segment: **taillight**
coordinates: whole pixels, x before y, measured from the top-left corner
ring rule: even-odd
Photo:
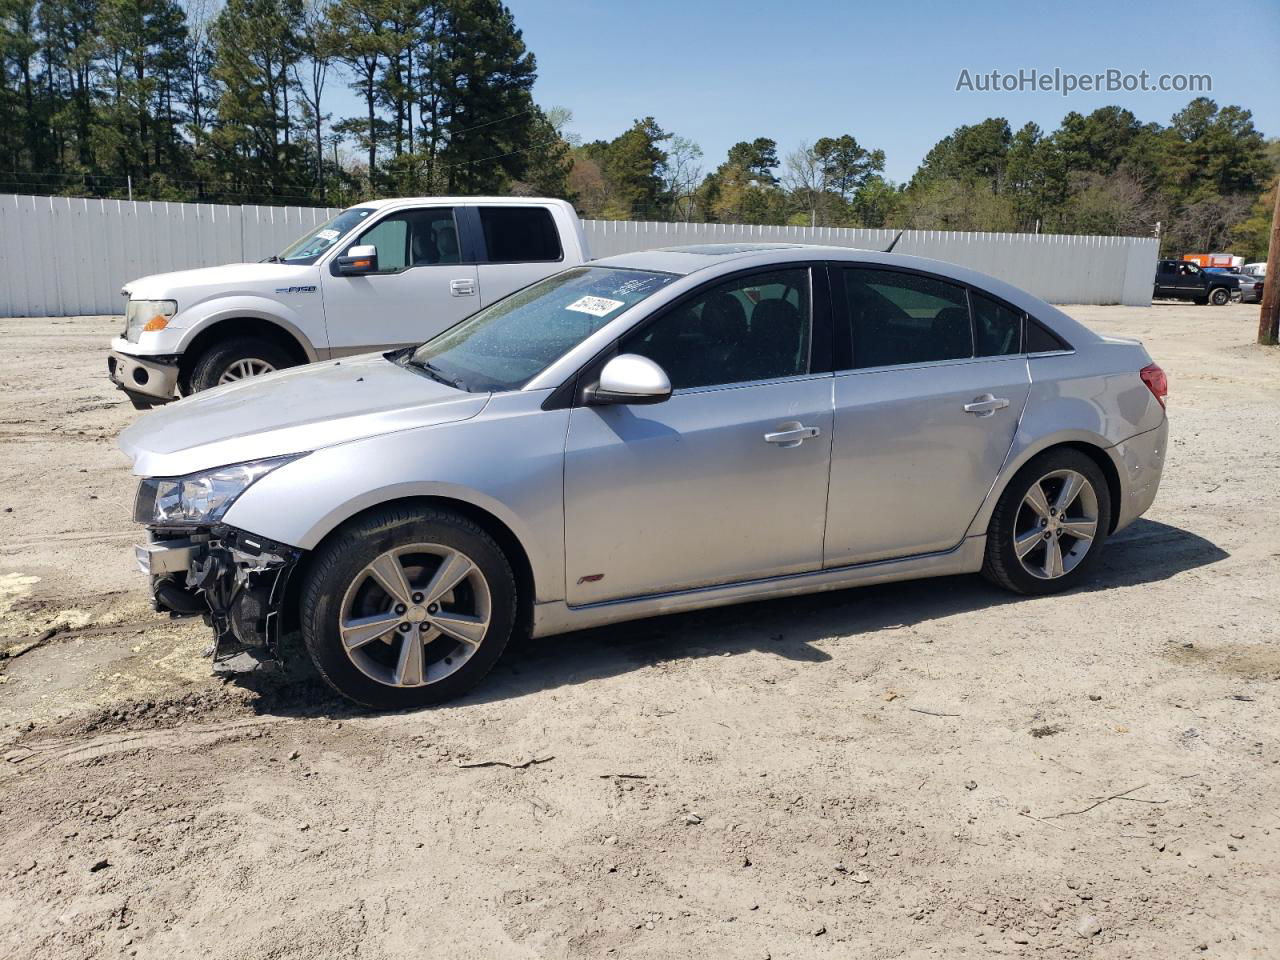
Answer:
[[[1153,363],[1140,370],[1140,377],[1163,408],[1166,406],[1166,399],[1168,391],[1168,383],[1166,374],[1158,364]]]

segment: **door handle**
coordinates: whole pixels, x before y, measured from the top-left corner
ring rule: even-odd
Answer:
[[[996,410],[1003,409],[1009,406],[1009,400],[1005,398],[998,398],[989,393],[978,397],[974,401],[964,405],[964,411],[983,417],[992,416]]]
[[[786,448],[799,446],[806,439],[814,438],[820,435],[819,427],[806,426],[797,421],[782,423],[778,431],[764,434],[764,438],[766,442]]]
[[[476,291],[475,282],[468,277],[463,279],[456,279],[450,282],[450,289],[451,295],[455,297],[470,296],[475,295]]]

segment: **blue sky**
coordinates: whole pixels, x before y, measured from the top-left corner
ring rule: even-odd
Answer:
[[[652,114],[665,129],[694,139],[704,150],[704,168],[713,170],[733,142],[765,135],[778,141],[780,155],[821,136],[851,133],[866,147],[885,149],[890,179],[907,180],[931,145],[959,125],[1003,115],[1015,129],[1030,120],[1051,131],[1069,109],[1084,113],[1113,102],[1130,109],[1142,120],[1163,122],[1195,95],[1188,93],[1147,93],[955,92],[960,70],[1017,72],[1020,67],[1088,73],[1114,68],[1132,73],[1208,73],[1214,78],[1211,97],[1221,104],[1237,103],[1253,111],[1255,124],[1269,137],[1280,136],[1280,0],[1234,0],[1215,14],[1213,5],[1088,0],[1054,4],[1002,0],[865,2],[822,0],[763,3],[756,0],[644,0],[640,2],[573,0],[506,0],[539,63],[535,99],[543,106],[568,106],[575,116],[570,129],[586,140],[615,137],[635,118]]]

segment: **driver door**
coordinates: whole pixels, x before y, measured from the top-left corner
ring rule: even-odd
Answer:
[[[336,275],[331,268],[322,272],[324,304],[330,346],[334,357],[421,343],[480,309],[479,280],[476,264],[463,262],[454,210],[451,206],[395,211],[367,228],[347,246],[373,244],[378,250],[378,272],[350,276]]]
[[[832,376],[826,351],[814,343],[829,343],[828,328],[815,337],[810,268],[803,266],[746,275],[698,292],[619,341],[617,352],[640,354],[658,362],[671,380],[673,392],[667,401],[651,405],[576,406],[571,412],[566,448],[564,481],[567,599],[572,606],[819,569],[821,565],[832,432]],[[829,323],[824,297],[819,323]]]

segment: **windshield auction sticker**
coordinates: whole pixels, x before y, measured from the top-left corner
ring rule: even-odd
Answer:
[[[593,296],[585,296],[570,304],[565,309],[589,314],[598,317],[603,317],[624,305],[624,301],[615,300]]]

